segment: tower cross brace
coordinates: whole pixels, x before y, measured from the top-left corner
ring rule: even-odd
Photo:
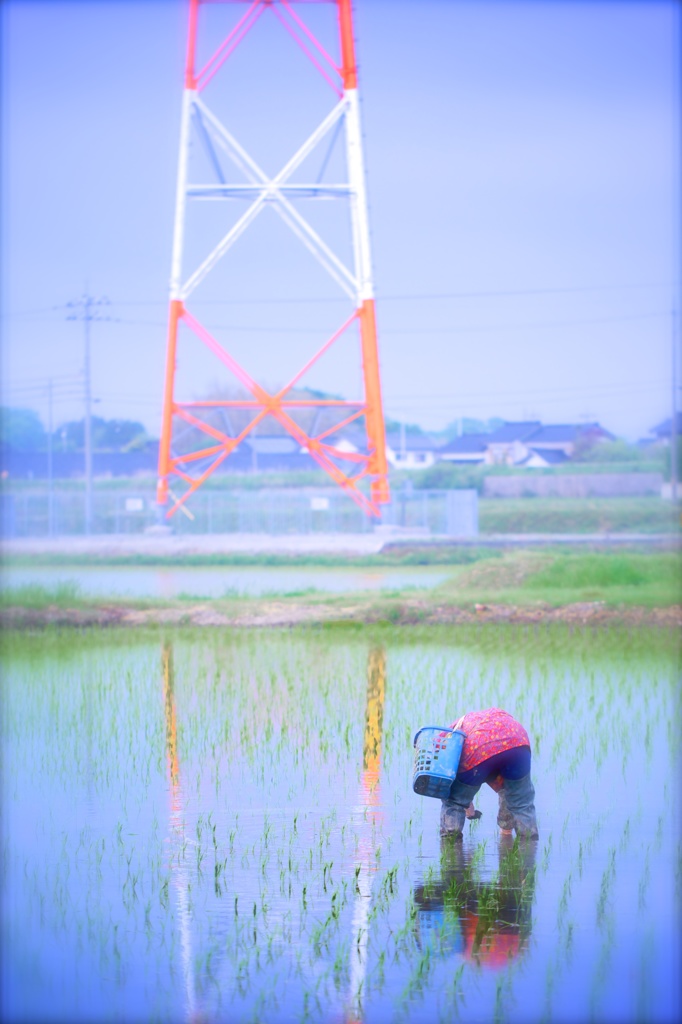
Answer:
[[[329,55],[294,8],[295,0],[245,0],[246,10],[205,65],[197,69],[197,41],[202,0],[189,0],[189,19],[176,195],[165,377],[158,475],[157,501],[170,519],[239,445],[268,415],[274,418],[369,516],[380,517],[380,505],[390,501],[377,339],[351,0],[331,0],[337,9],[340,56],[339,64]],[[188,309],[188,299],[266,206],[271,206],[351,300],[353,311],[284,387],[274,393],[260,385]],[[206,104],[202,93],[263,14],[274,15],[302,49],[337,96],[331,111],[274,177],[268,176]],[[359,327],[364,393],[360,400],[314,399],[299,400],[290,394],[306,373],[357,321]],[[227,400],[177,401],[175,391],[179,326],[183,323],[241,385],[247,397]],[[183,257],[187,200],[199,198],[248,200],[247,209],[193,271],[185,276]],[[346,200],[350,214],[353,266],[349,269],[294,205],[299,198]],[[339,184],[294,184],[289,179],[322,139],[341,127],[345,129],[347,181]],[[188,182],[189,143],[192,124],[203,141],[217,180],[210,183]],[[200,417],[203,409],[247,409],[251,417],[246,426],[231,436]],[[343,419],[314,436],[299,425],[291,414],[305,407],[332,410]],[[333,433],[364,418],[366,451],[345,451],[331,443]],[[205,446],[181,455],[174,450],[174,425],[180,421],[206,437]],[[247,179],[238,184],[226,182],[217,152],[223,152]],[[174,494],[169,483],[173,476],[187,485],[181,495]],[[366,477],[369,481],[369,497],[358,484]],[[192,473],[196,463],[203,463],[201,469]],[[351,463],[349,471],[340,464]]]

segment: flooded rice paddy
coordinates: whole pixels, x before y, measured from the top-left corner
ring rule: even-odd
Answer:
[[[302,631],[6,634],[3,639],[2,1020],[294,1022],[475,1021],[671,1021],[679,1019],[680,805],[680,704],[678,647],[670,633],[483,627],[453,630]],[[450,721],[468,709],[500,705],[523,721],[531,736],[540,840],[525,846],[497,836],[494,793],[484,786],[477,801],[483,815],[458,843],[438,838],[439,803],[411,793],[412,737],[417,726]]]
[[[6,566],[0,575],[0,588],[5,589],[32,586],[39,586],[51,589],[64,586],[74,588],[85,597],[112,596],[146,597],[168,599],[184,596],[203,598],[217,598],[225,596],[279,594],[320,591],[334,593],[412,588],[432,588],[449,577],[448,570],[427,567],[401,568],[351,568],[225,567],[92,567],[84,566],[64,568],[47,566],[31,568]]]

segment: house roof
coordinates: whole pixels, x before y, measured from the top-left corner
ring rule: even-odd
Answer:
[[[542,425],[526,439],[531,447],[537,444],[558,443],[572,443],[585,435],[598,434],[610,438],[614,437],[597,422],[575,424],[560,424]]]
[[[485,452],[479,452],[468,455],[460,452],[461,453],[451,453],[446,456],[442,456],[443,461],[447,461],[449,464],[470,465],[468,466],[484,464],[485,460]]]
[[[663,437],[670,437],[671,433],[671,426],[672,418],[670,416],[651,430],[651,432],[660,438]],[[682,412],[677,412],[677,434],[682,434]]]
[[[541,458],[549,465],[555,465],[562,464],[570,460],[564,451],[551,449],[536,449],[531,446],[529,458],[535,455]]]
[[[553,424],[540,426],[537,430],[533,432],[527,440],[531,447],[538,443],[571,443],[575,442],[582,432],[581,426],[573,424]]]
[[[494,432],[488,436],[488,444],[507,443],[512,443],[515,441],[524,441],[538,429],[543,425],[539,421],[521,421],[517,422],[506,422]]]
[[[465,434],[452,440],[439,448],[438,451],[441,454],[458,453],[482,453],[486,450],[491,434]]]

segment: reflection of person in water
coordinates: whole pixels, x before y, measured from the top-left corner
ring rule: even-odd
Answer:
[[[441,839],[441,876],[415,886],[414,898],[417,909],[417,937],[420,947],[444,954],[457,953],[487,967],[500,967],[527,949],[532,927],[532,904],[534,899],[536,842],[526,839],[514,841],[511,837],[502,836],[499,841],[499,868],[497,880],[482,884],[476,877],[475,867],[472,863],[473,850],[446,836]]]
[[[534,803],[534,788],[530,778],[531,754],[529,737],[524,727],[509,714],[498,707],[466,713],[451,728],[463,730],[465,737],[456,777],[450,789],[449,799],[442,800],[441,819],[441,834],[461,835],[465,817],[475,817],[472,800],[485,781],[499,794],[498,824],[503,833],[511,834],[512,827],[516,829],[517,835],[537,838],[538,834]]]

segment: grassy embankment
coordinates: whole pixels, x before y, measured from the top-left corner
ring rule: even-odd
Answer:
[[[376,553],[362,554],[339,552],[334,553],[264,552],[244,551],[204,552],[187,550],[171,554],[119,552],[84,552],[53,551],[27,554],[5,553],[0,564],[9,567],[76,567],[80,566],[115,567],[221,568],[240,567],[329,569],[342,567],[377,568],[424,566],[453,566],[466,565],[488,558],[500,557],[500,549],[492,547],[468,547],[443,544],[431,545],[418,542],[411,544],[402,543]],[[187,546],[191,548],[191,537]]]
[[[633,605],[644,607],[668,606],[682,602],[681,561],[678,552],[592,552],[588,553],[520,551],[506,554],[495,562],[481,563],[459,571],[434,591],[451,601],[464,603],[545,604],[555,607],[568,604],[600,601],[612,606]]]
[[[602,498],[598,499],[550,498],[492,499],[479,501],[479,526],[481,533],[548,533],[571,534],[628,533],[654,534],[680,532],[680,505],[654,498]]]
[[[538,551],[482,552],[465,564],[453,565],[446,581],[429,590],[410,588],[372,592],[329,594],[310,589],[292,592],[274,590],[259,597],[242,596],[230,589],[229,566],[225,570],[225,596],[213,599],[188,594],[173,600],[87,597],[68,581],[52,589],[31,585],[0,593],[0,610],[12,620],[11,609],[38,612],[97,609],[151,611],[155,609],[196,613],[199,603],[203,613],[216,614],[224,623],[263,620],[263,624],[274,614],[277,622],[292,620],[308,622],[342,620],[371,621],[415,621],[434,618],[445,622],[455,609],[486,614],[491,608],[517,608],[540,613],[568,606],[599,605],[609,609],[650,609],[679,607],[682,603],[681,562],[679,552],[572,552],[552,550]]]

